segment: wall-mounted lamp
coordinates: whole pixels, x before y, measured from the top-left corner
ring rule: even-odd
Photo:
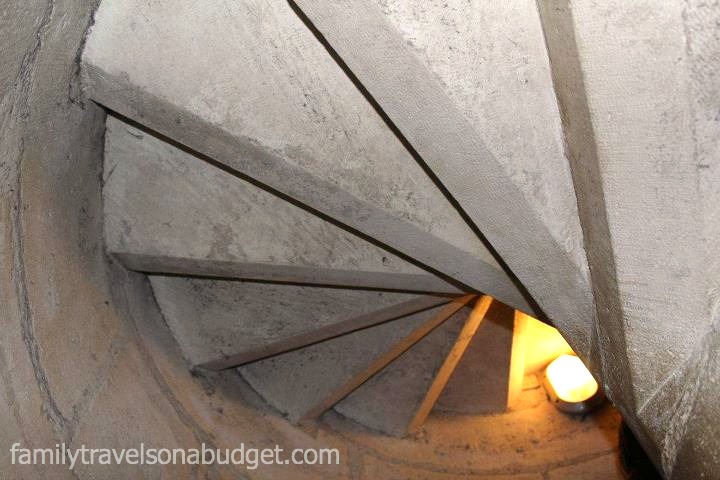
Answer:
[[[575,355],[563,354],[551,362],[545,370],[544,383],[550,399],[558,409],[566,413],[579,414],[587,413],[601,403],[604,398],[598,384],[582,361]]]

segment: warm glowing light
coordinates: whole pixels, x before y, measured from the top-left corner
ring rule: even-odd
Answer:
[[[594,378],[579,358],[574,355],[563,354],[549,364],[546,370],[546,376],[557,396],[561,400],[570,403],[577,403],[582,402],[594,396],[598,390],[598,385]]]

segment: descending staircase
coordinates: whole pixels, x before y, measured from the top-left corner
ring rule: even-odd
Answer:
[[[189,2],[180,9],[175,2],[106,2],[99,10],[83,56],[86,94],[105,107],[165,137],[176,145],[305,208],[443,276],[468,289],[482,291],[514,307],[533,311],[527,295],[483,242],[436,181],[412,155],[285,2],[220,2],[209,8]],[[187,18],[203,29],[188,37]]]
[[[148,273],[157,301],[174,336],[193,367],[213,370],[235,368],[267,401],[295,423],[317,418],[330,409],[369,427],[400,437],[417,430],[442,395],[442,409],[468,413],[484,405],[484,413],[503,411],[507,408],[513,310],[487,296],[460,293],[459,288],[387,251],[149,133],[110,115],[107,120],[104,174],[105,234],[107,252],[131,269]],[[485,372],[496,384],[482,383],[479,372]],[[484,329],[486,316],[500,318],[500,328],[490,320]],[[457,379],[445,388],[457,370]],[[496,349],[500,356],[486,355]]]
[[[575,468],[580,461],[591,471],[599,453],[611,462],[613,424],[582,439],[569,418],[552,421],[553,406],[532,394],[543,406],[494,416],[517,391],[517,367],[547,363],[522,347],[530,315],[551,321],[591,370],[657,468],[670,479],[714,477],[720,470],[720,382],[720,161],[720,3],[701,0],[642,2],[578,0],[243,0],[97,0],[88,2],[40,0],[3,8],[0,145],[0,293],[3,442],[10,444],[126,447],[144,442],[168,447],[235,446],[339,447],[346,461],[332,469],[298,468],[296,478],[448,478],[522,475],[531,478],[587,478]],[[246,472],[219,465],[177,467],[162,468],[159,476],[287,478],[287,471]],[[0,454],[3,477],[56,478],[49,465],[23,466]],[[407,440],[374,434],[344,417],[400,435],[418,426],[429,409],[476,415],[429,415],[425,434]],[[108,467],[87,465],[72,472],[58,465],[58,476],[106,477]],[[322,416],[324,424],[301,428],[273,415],[258,393],[295,423]],[[111,470],[114,475],[143,476],[130,466]],[[543,393],[538,383],[525,382],[524,393]]]
[[[570,301],[589,294],[575,207],[565,165],[548,174],[537,158],[560,152],[561,142],[554,104],[496,80],[447,76],[443,66],[412,64],[428,82],[435,90],[428,92],[411,83],[407,93],[433,97],[458,131],[436,131],[435,124],[417,124],[418,113],[405,125],[392,106],[373,105],[303,21],[303,2],[217,2],[210,6],[172,2],[102,2],[82,58],[85,93],[108,110],[103,177],[105,249],[127,268],[148,274],[158,304],[177,342],[194,370],[236,369],[265,400],[295,423],[318,418],[330,409],[371,428],[399,437],[418,430],[433,408],[462,413],[493,413],[506,410],[521,377],[512,374],[514,309],[539,316],[552,315],[582,350],[588,343],[586,303]],[[500,93],[482,100],[483,109],[508,117],[499,104],[520,94],[530,114],[512,119],[504,131],[494,130],[490,147],[474,144],[473,128],[493,128],[477,109],[478,98],[454,98],[466,111],[447,110],[445,101],[466,82],[493,81]],[[478,147],[486,168],[481,176],[474,168],[453,171],[438,163],[449,141],[459,149]],[[525,72],[543,94],[553,96],[546,65],[541,62]],[[536,62],[532,33],[525,33],[522,56]],[[202,31],[201,43],[185,28],[190,15]],[[542,131],[526,131],[540,116],[549,119]],[[386,11],[391,21],[404,12]],[[382,79],[371,88],[384,89]]]

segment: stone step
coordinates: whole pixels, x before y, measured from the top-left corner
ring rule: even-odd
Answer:
[[[268,280],[275,281],[449,293],[458,291],[456,287],[436,276],[250,183],[110,115],[107,120],[103,188],[106,249],[128,268],[146,272]]]
[[[248,383],[272,405],[285,414],[293,422],[315,418],[319,416],[418,341],[430,330],[462,308],[472,297],[463,297],[442,307],[438,307],[344,335],[289,352],[242,366],[239,370]]]
[[[159,306],[182,351],[193,366],[211,369],[225,369],[298,348],[447,303],[453,299],[447,297],[376,291],[341,289],[220,280],[151,275],[150,280]]]
[[[434,408],[441,411],[470,415],[481,415],[505,412],[512,404],[522,385],[523,375],[523,368],[516,369],[517,373],[513,375],[513,361],[522,360],[513,358],[513,339],[515,319],[515,310],[495,300],[490,307],[484,320],[473,337],[462,358],[450,377]]]
[[[121,2],[101,2],[82,57],[83,89],[93,100],[248,178],[256,181],[478,291],[488,293],[524,311],[532,311],[521,288],[498,262],[431,177],[332,59],[286,2],[220,0],[206,5],[191,0],[161,1],[128,0]]]
[[[388,434],[401,437],[419,430],[444,388],[492,303],[492,298],[483,295],[477,301],[472,309],[464,308],[429,334],[334,407],[337,412],[361,424]]]
[[[543,310],[567,335],[576,351],[587,358],[594,330],[595,309],[571,169],[565,151],[563,132],[537,1],[490,2],[478,0],[290,0],[309,27],[316,32],[329,51],[328,58],[334,58],[353,75],[357,83],[431,169]],[[582,140],[593,136],[583,129]],[[593,166],[581,166],[583,172]]]

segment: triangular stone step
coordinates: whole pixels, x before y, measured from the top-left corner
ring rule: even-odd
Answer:
[[[512,375],[513,354],[514,310],[500,302],[494,301],[490,307],[485,318],[473,337],[462,358],[450,377],[434,408],[442,411],[472,415],[498,413],[506,411],[512,402],[513,396],[519,392],[523,377],[521,367],[517,375]]]
[[[119,2],[101,2],[83,54],[84,91],[98,103],[271,188],[442,273],[526,311],[531,309],[523,293],[422,167],[304,25],[287,2],[221,0],[202,4],[192,0],[157,2],[130,0]]]
[[[317,417],[403,353],[435,326],[459,310],[471,297],[464,297],[442,307],[438,307],[334,338],[309,346],[242,366],[239,370],[244,378],[272,405],[285,414],[293,422]]]
[[[287,351],[434,307],[449,302],[451,298],[401,293],[256,283],[252,282],[174,277],[151,275],[150,280],[158,303],[169,326],[186,357],[195,366],[213,369],[229,368]]]
[[[492,299],[486,295],[478,299],[473,309],[465,308],[446,321],[350,395],[335,406],[335,410],[341,414],[368,427],[396,436],[404,436],[415,431],[421,427],[459,361],[490,306]]]
[[[290,203],[114,117],[108,116],[105,141],[104,196],[106,249],[129,268],[147,272],[226,277],[417,291],[457,292],[457,288],[438,277]]]

